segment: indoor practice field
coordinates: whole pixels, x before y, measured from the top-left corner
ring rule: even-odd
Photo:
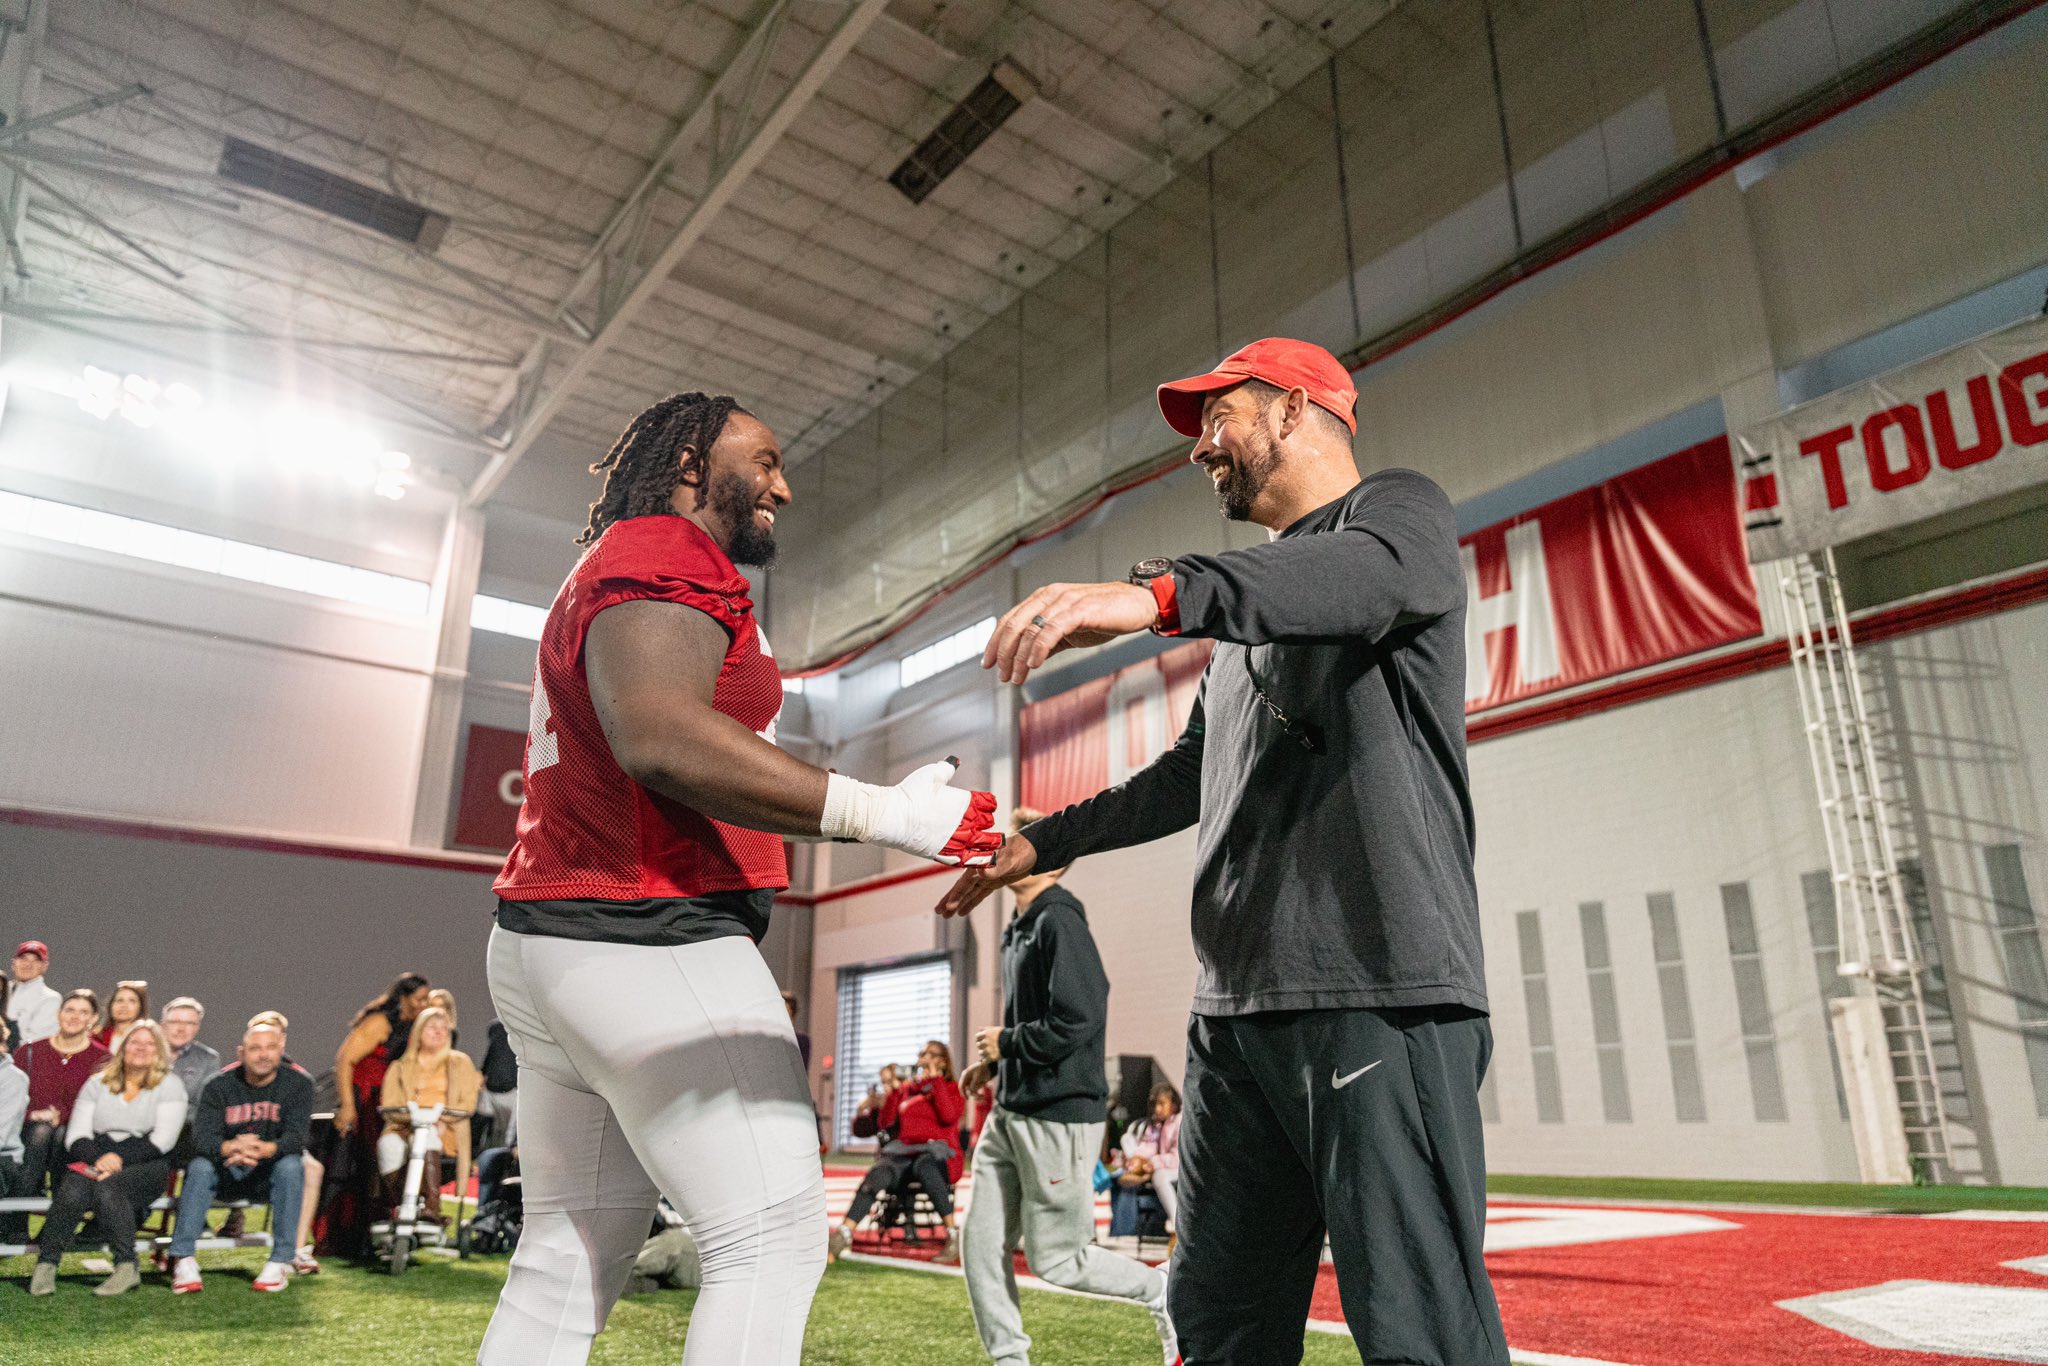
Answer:
[[[2048,1366],[2048,0],[0,0],[0,1366],[1505,1366]]]

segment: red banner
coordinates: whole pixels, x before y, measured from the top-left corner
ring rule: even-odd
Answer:
[[[1468,714],[1660,663],[1761,634],[1758,603],[1746,559],[1728,439],[1719,437],[1472,534],[1461,541],[1468,592],[1466,701]],[[1184,727],[1211,643],[1196,641],[1021,709],[1020,722],[1022,805],[1051,811],[1112,786],[1162,752]]]
[[[1748,570],[1728,440],[1724,435],[1475,533],[1461,541],[1468,592],[1466,701],[1470,713],[1600,679],[1761,634],[1755,586]]]
[[[458,847],[508,852],[514,843],[517,816],[523,798],[522,775],[526,732],[481,725],[469,726],[460,796],[453,842]]]

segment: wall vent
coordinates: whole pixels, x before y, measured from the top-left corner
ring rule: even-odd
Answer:
[[[1037,92],[1036,81],[1021,67],[1006,57],[961,101],[888,177],[889,182],[914,203],[920,203],[1030,97]]]
[[[231,137],[226,140],[217,172],[223,178],[300,204],[431,252],[437,248],[449,219],[419,205],[272,150]]]

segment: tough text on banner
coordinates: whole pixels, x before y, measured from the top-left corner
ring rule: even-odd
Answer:
[[[1812,552],[2048,481],[2048,318],[2019,323],[1942,354],[1819,399],[1738,435],[1748,556],[1754,563]]]

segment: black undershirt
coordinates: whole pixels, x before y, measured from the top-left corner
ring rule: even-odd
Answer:
[[[631,900],[568,899],[526,901],[500,900],[495,918],[498,926],[510,932],[594,942],[671,947],[744,934],[758,944],[766,932],[775,895],[772,888],[715,892],[689,898],[666,897]]]

